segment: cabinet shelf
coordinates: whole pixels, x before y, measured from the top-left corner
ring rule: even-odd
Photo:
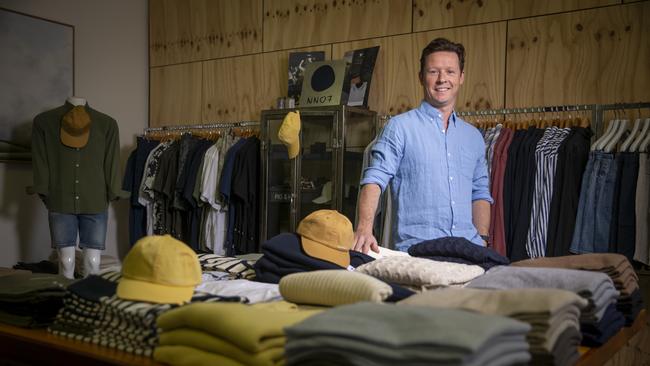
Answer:
[[[262,211],[261,243],[280,232],[295,231],[300,219],[319,209],[334,209],[346,215],[354,225],[358,185],[361,172],[364,148],[376,137],[376,113],[365,109],[343,106],[300,108],[301,129],[299,137],[301,152],[295,159],[289,159],[286,146],[278,143],[277,135],[284,118],[290,110],[266,110],[261,113],[262,166],[262,190],[260,206]],[[317,197],[319,202],[325,197],[329,198],[325,183],[329,181],[331,200],[322,203],[313,202]],[[314,182],[314,188],[301,186],[301,182]],[[278,183],[286,183],[289,178],[290,187]]]

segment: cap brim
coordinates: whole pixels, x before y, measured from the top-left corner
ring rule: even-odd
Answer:
[[[141,301],[156,303],[182,304],[190,301],[194,292],[194,286],[174,286],[162,285],[149,282],[131,279],[122,277],[119,282],[116,293],[119,298],[130,300]]]
[[[346,269],[350,264],[350,256],[349,251],[342,251],[334,249],[309,239],[301,236],[301,244],[303,249],[309,256],[331,262],[340,266]]]
[[[329,198],[322,196],[320,196],[312,200],[313,203],[319,204],[323,204],[331,201],[331,198]]]
[[[78,136],[74,136],[69,134],[62,128],[60,130],[60,136],[61,142],[65,145],[69,147],[76,148],[80,148],[86,146],[89,138],[89,131]]]
[[[296,144],[288,144],[286,145],[287,147],[289,158],[290,159],[292,159],[296,157],[299,153],[300,147],[298,143],[294,143]]]

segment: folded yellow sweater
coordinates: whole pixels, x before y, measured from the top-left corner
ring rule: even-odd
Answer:
[[[177,328],[191,328],[204,331],[210,334],[228,341],[239,348],[250,353],[256,353],[277,346],[278,338],[284,338],[283,328],[293,325],[321,311],[315,310],[298,310],[288,305],[283,307],[276,303],[271,303],[267,306],[259,305],[252,306],[238,303],[194,303],[174,309],[160,315],[157,321],[157,326],[164,332],[170,331]]]
[[[244,364],[228,358],[224,356],[200,350],[192,347],[182,346],[160,346],[155,349],[154,354],[154,360],[175,366],[244,366]]]
[[[363,301],[382,302],[392,294],[392,288],[387,284],[371,276],[346,270],[319,270],[315,271],[286,275],[280,281],[279,286],[280,292],[286,300],[294,303],[332,306],[355,303]]]
[[[239,348],[226,340],[219,338],[202,331],[188,328],[178,328],[170,331],[161,333],[159,337],[159,342],[160,346],[174,346],[178,345],[192,347],[202,351],[218,354],[246,365],[277,366],[284,364],[284,351],[285,337],[280,337],[274,338],[267,344],[268,346],[275,341],[275,345],[263,351],[256,353],[249,353]]]

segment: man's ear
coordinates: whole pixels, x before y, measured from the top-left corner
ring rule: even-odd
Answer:
[[[422,71],[419,71],[418,74],[418,79],[421,85],[424,86],[424,82],[423,75]]]
[[[459,83],[461,86],[464,82],[464,70],[463,72],[462,70],[460,79]]]

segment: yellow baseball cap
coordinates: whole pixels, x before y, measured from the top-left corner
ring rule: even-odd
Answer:
[[[297,233],[301,236],[301,242],[303,250],[311,257],[322,259],[339,265],[345,268],[350,265],[350,259],[349,250],[351,250],[354,244],[354,232],[350,220],[345,216],[334,210],[319,210],[310,214],[301,221],[297,229]]]
[[[117,296],[124,299],[157,303],[169,303],[180,304],[190,301],[196,286],[201,283],[201,267],[196,253],[186,244],[168,235],[162,236],[147,236],[137,241],[125,257],[122,269],[122,277],[117,287]]]
[[[282,123],[278,132],[278,139],[287,146],[289,158],[292,159],[298,155],[300,150],[300,139],[299,134],[301,127],[300,115],[298,111],[287,113]]]
[[[61,121],[60,135],[60,139],[63,144],[69,147],[75,148],[79,148],[83,147],[87,144],[89,137],[91,122],[90,116],[83,105],[74,107],[64,115]]]

